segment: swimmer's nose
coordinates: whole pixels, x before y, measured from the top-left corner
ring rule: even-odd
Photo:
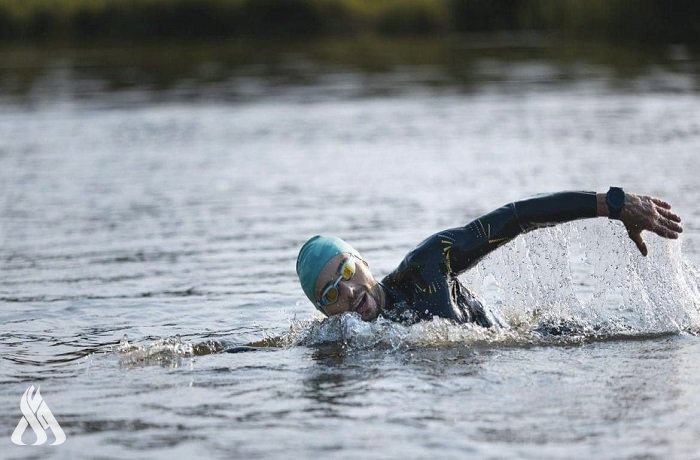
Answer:
[[[355,292],[355,286],[351,284],[346,282],[345,285],[346,291],[348,295],[351,299],[354,298]]]
[[[347,294],[348,302],[351,306],[353,305],[356,299],[356,297],[358,293],[357,287],[353,284],[349,283],[345,283],[346,290]]]

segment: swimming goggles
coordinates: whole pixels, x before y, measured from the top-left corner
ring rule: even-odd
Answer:
[[[319,309],[332,304],[338,300],[339,294],[339,283],[342,281],[348,281],[352,278],[356,271],[355,257],[351,255],[343,261],[338,271],[339,275],[335,281],[326,285],[321,292],[320,300],[316,303]]]

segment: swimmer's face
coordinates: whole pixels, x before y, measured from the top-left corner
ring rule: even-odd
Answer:
[[[382,297],[381,287],[372,275],[366,262],[355,257],[355,274],[348,280],[341,280],[338,286],[338,299],[333,303],[322,307],[322,311],[329,316],[337,315],[347,312],[357,312],[365,322],[375,319],[380,313]],[[315,298],[320,298],[321,292],[330,284],[334,283],[339,278],[339,271],[344,262],[351,256],[347,254],[339,254],[330,260],[324,267],[320,273],[315,286]]]

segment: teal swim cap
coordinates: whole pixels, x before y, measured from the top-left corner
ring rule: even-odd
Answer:
[[[303,291],[312,303],[318,308],[315,296],[315,287],[319,274],[327,263],[334,257],[342,253],[347,253],[360,257],[360,253],[347,243],[338,237],[321,235],[315,235],[304,243],[299,252],[296,264],[296,271],[300,281]]]

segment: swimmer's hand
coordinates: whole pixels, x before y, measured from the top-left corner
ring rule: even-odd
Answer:
[[[660,199],[648,196],[642,196],[631,193],[625,193],[625,202],[619,218],[627,229],[629,237],[633,240],[637,247],[645,257],[648,253],[648,249],[641,235],[642,231],[651,231],[664,238],[677,239],[683,230],[680,224],[681,218],[671,211],[671,205]],[[609,212],[607,206],[604,193],[598,193],[597,198],[598,216],[608,216]]]

